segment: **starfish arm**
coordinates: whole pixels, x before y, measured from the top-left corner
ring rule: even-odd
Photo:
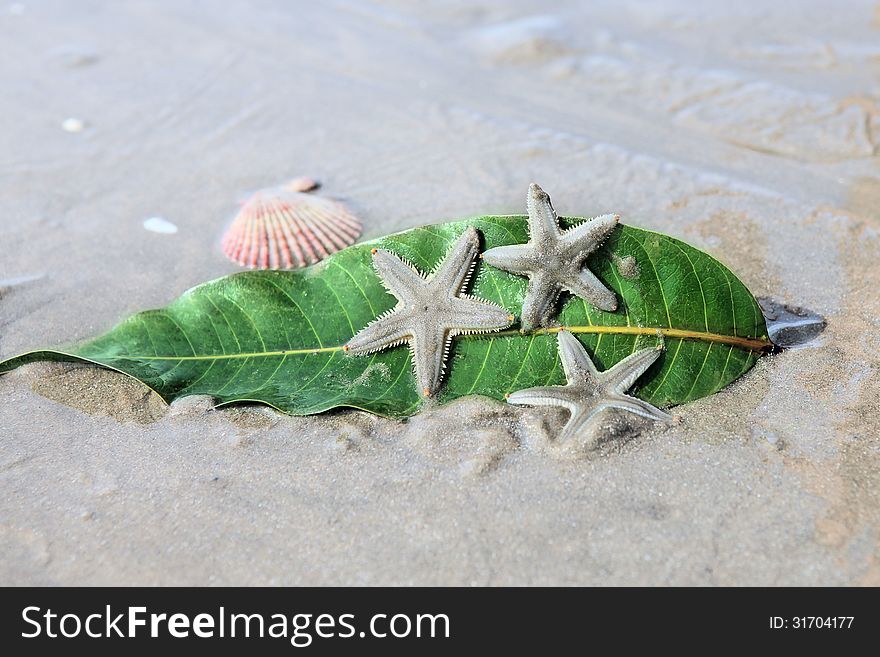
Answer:
[[[494,331],[508,327],[514,321],[515,317],[505,309],[493,303],[474,297],[464,296],[450,299],[448,316],[444,317],[442,311],[437,312],[437,322],[455,334]]]
[[[395,297],[402,301],[408,300],[412,295],[412,291],[425,287],[426,281],[412,265],[403,260],[393,253],[384,249],[379,249],[373,255],[373,265],[383,284]]]
[[[507,396],[507,402],[514,405],[537,406],[546,406],[561,407],[568,410],[573,414],[577,412],[577,405],[564,394],[565,386],[544,386],[524,389],[514,392]]]
[[[473,227],[469,226],[449,250],[441,263],[430,278],[430,287],[441,294],[457,295],[461,292],[467,283],[475,265],[475,257],[479,249],[479,235]]]
[[[618,393],[623,394],[632,386],[662,354],[662,346],[638,350],[620,361],[600,375],[602,384],[608,389],[614,390]]]
[[[658,408],[640,399],[626,395],[612,393],[606,399],[605,406],[611,408],[615,408],[651,419],[671,423],[674,421],[673,416]]]
[[[371,353],[400,344],[411,337],[411,332],[408,328],[405,317],[395,311],[391,312],[378,317],[357,333],[344,347],[346,351],[354,355],[359,355]]]
[[[565,280],[563,287],[577,296],[585,300],[592,305],[602,310],[612,312],[616,310],[618,306],[617,298],[614,292],[608,289],[592,272],[585,268],[581,270],[577,277]]]
[[[598,386],[600,375],[590,358],[581,342],[570,331],[560,331],[557,336],[559,353],[567,381],[572,382],[588,382]]]
[[[536,260],[534,247],[527,245],[512,245],[496,247],[489,249],[482,254],[482,258],[485,263],[502,270],[518,274],[523,274],[530,273],[534,269],[533,262]]]
[[[563,233],[561,239],[567,250],[574,257],[582,257],[596,250],[606,239],[618,224],[620,215],[607,214],[583,222],[570,228]]]
[[[530,277],[521,313],[521,324],[523,329],[527,330],[546,325],[552,316],[561,288],[553,279],[544,272],[534,274]]]
[[[567,442],[580,435],[585,435],[589,438],[583,443],[585,448],[591,448],[601,439],[601,434],[596,431],[595,423],[601,411],[606,407],[602,405],[591,405],[586,407],[582,407],[572,414],[561,431],[558,437],[559,442]]]
[[[549,240],[555,240],[560,234],[557,215],[553,207],[549,196],[539,185],[532,183],[529,188],[527,199],[528,218],[530,237],[530,242],[539,243]]]
[[[449,353],[451,348],[452,336],[449,332],[445,332],[434,327],[424,326],[414,333],[411,343],[412,359],[417,384],[420,391],[425,397],[432,396],[439,390]]]

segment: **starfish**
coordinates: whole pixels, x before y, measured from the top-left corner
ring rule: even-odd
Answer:
[[[617,309],[617,298],[583,263],[587,256],[598,248],[619,221],[619,215],[602,215],[562,231],[548,194],[536,184],[531,183],[527,199],[528,219],[530,241],[523,245],[502,246],[487,250],[481,257],[490,265],[509,272],[529,276],[529,281],[521,315],[522,329],[527,330],[549,324],[559,294],[564,289],[584,299],[601,310],[612,311]]]
[[[358,355],[371,353],[408,342],[412,351],[416,380],[424,395],[431,396],[438,390],[453,337],[460,334],[498,331],[509,326],[516,318],[507,311],[494,303],[463,294],[475,265],[475,257],[479,249],[479,235],[473,227],[468,227],[451,248],[442,262],[426,277],[413,266],[388,250],[373,249],[373,264],[386,289],[400,301],[393,309],[379,316],[354,336],[343,349],[349,353]]]
[[[656,360],[661,354],[663,347],[642,349],[625,358],[604,372],[598,372],[585,349],[573,334],[567,331],[559,331],[558,336],[558,349],[567,381],[566,385],[529,388],[515,392],[506,397],[510,404],[527,405],[559,406],[568,409],[571,414],[560,436],[560,441],[564,441],[589,428],[602,411],[612,408],[618,409],[652,419],[668,422],[675,421],[672,416],[644,401],[625,394],[634,383]]]

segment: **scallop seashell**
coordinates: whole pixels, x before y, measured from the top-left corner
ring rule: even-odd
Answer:
[[[261,269],[289,269],[302,267],[316,263],[329,255],[354,243],[361,233],[362,225],[341,202],[304,193],[304,190],[315,189],[319,184],[310,178],[298,178],[287,185],[256,192],[242,207],[223,239],[222,246],[225,253],[230,259],[244,266]]]

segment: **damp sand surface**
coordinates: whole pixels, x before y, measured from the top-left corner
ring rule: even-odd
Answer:
[[[0,12],[1,80],[0,174],[0,357],[93,337],[135,311],[163,305],[193,285],[237,270],[220,252],[219,237],[248,192],[301,175],[313,176],[364,219],[365,239],[430,222],[488,213],[522,213],[528,183],[541,183],[562,215],[621,214],[622,221],[680,237],[724,261],[770,309],[795,308],[787,335],[808,336],[808,342],[763,359],[748,375],[718,394],[677,408],[681,424],[633,432],[608,417],[610,439],[590,453],[552,439],[566,416],[556,409],[521,409],[474,396],[397,423],[352,410],[299,419],[250,405],[214,411],[210,399],[186,398],[169,408],[129,378],[90,367],[35,363],[0,379],[0,584],[543,584],[880,585],[880,296],[880,169],[878,165],[880,28],[876,3],[803,2],[796,12],[759,2],[557,3],[551,13],[545,3],[375,2],[305,4],[228,2],[220,12],[177,2],[22,2],[23,12]],[[178,231],[144,230],[149,217],[161,217]]]

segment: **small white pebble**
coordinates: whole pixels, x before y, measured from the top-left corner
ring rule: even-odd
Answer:
[[[61,126],[64,131],[71,133],[77,133],[82,132],[85,127],[85,123],[80,119],[73,117],[69,117],[62,122]]]
[[[177,226],[169,221],[161,217],[153,217],[146,219],[143,223],[143,227],[149,231],[161,234],[174,234],[178,232]]]
[[[95,50],[88,46],[73,44],[56,46],[47,52],[47,58],[55,64],[69,68],[75,68],[82,67],[94,64],[99,60],[99,56]]]

